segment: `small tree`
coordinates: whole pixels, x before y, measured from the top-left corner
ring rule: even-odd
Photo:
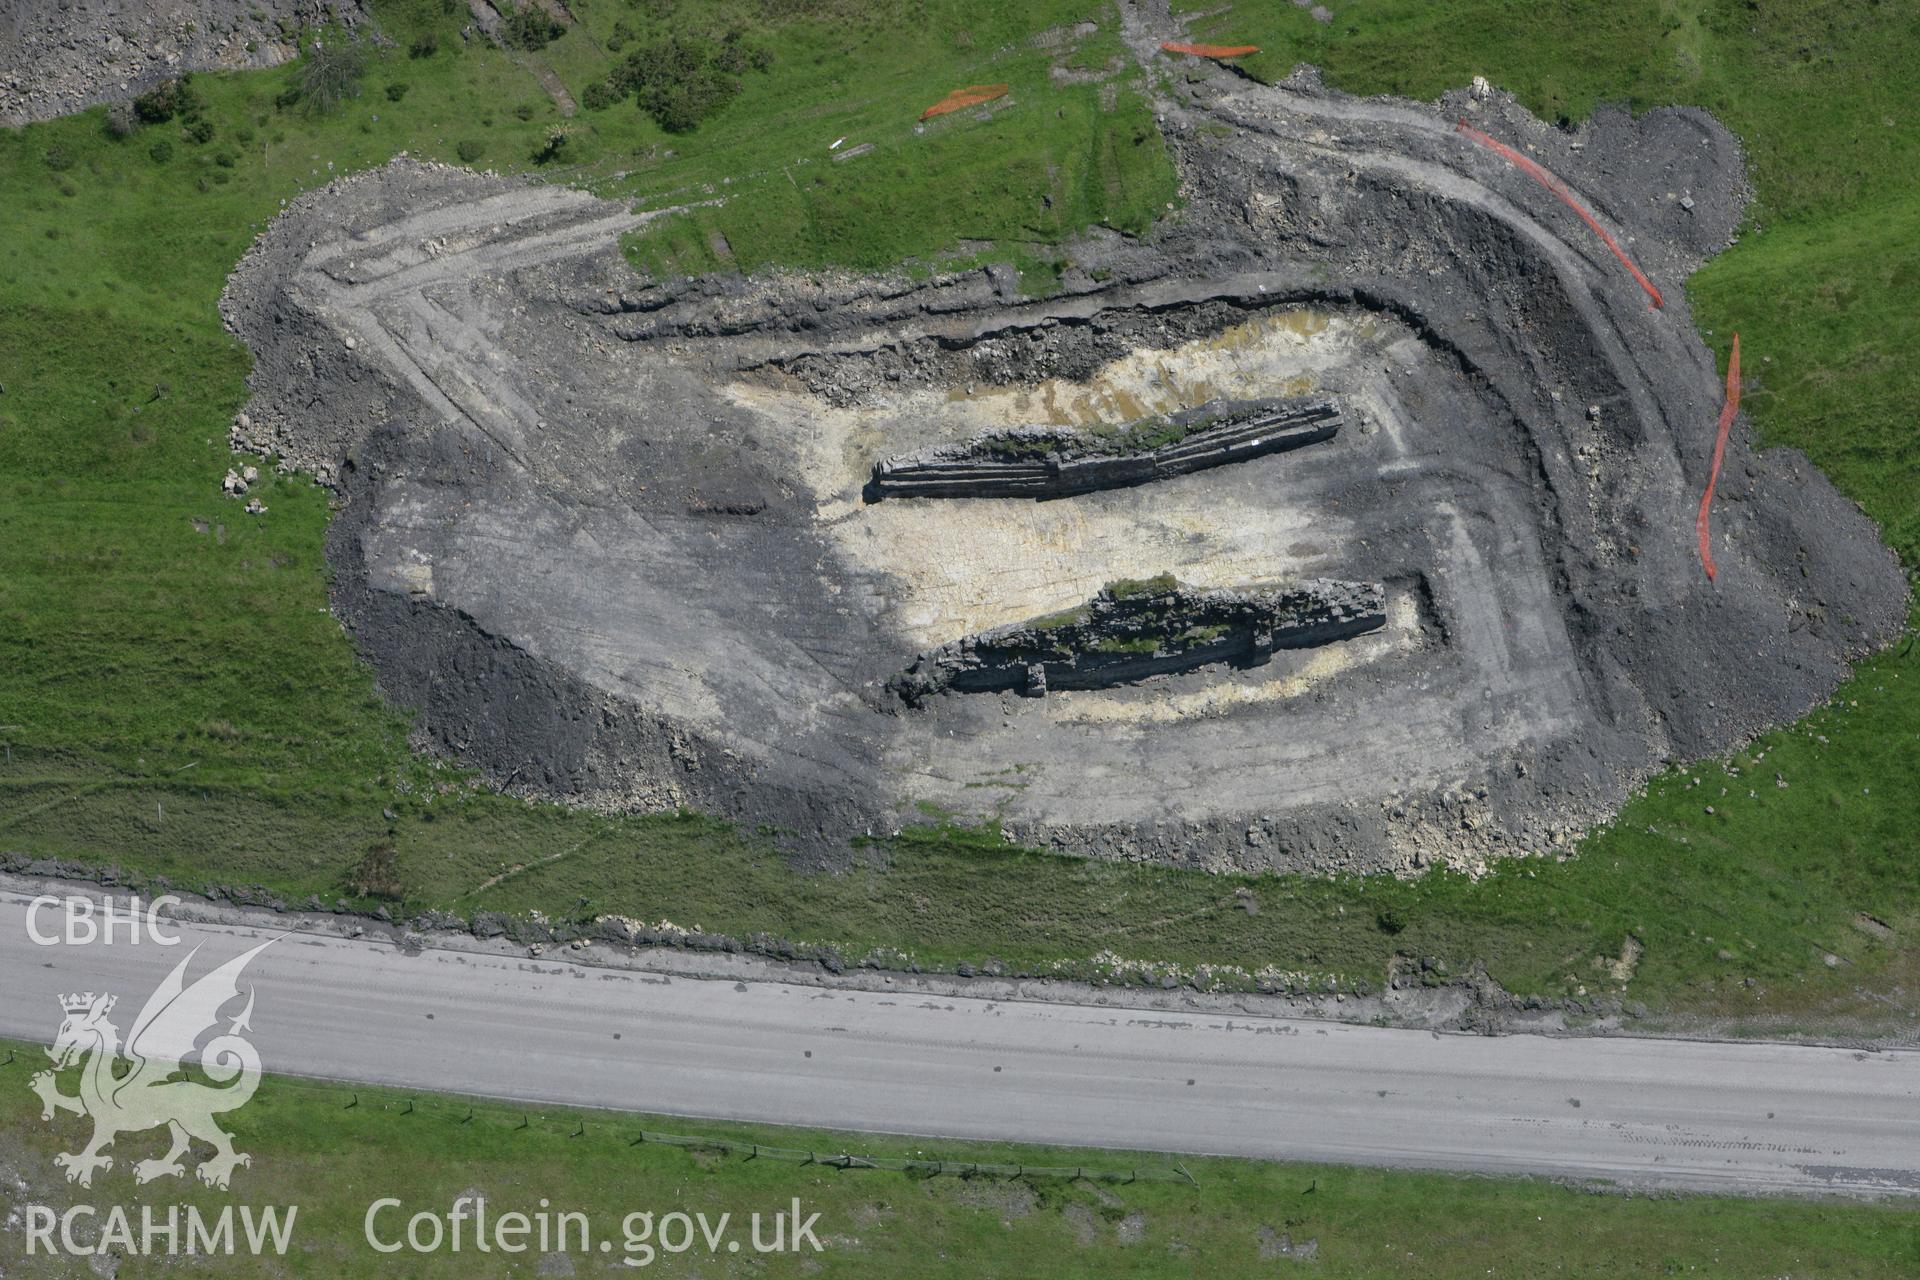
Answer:
[[[367,62],[365,49],[355,34],[344,28],[336,26],[327,28],[312,38],[306,49],[299,74],[299,99],[308,114],[328,114],[360,93]]]

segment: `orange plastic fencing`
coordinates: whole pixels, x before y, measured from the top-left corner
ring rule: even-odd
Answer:
[[[1209,58],[1233,58],[1259,52],[1259,46],[1245,45],[1234,46],[1176,42],[1163,42],[1161,48],[1166,51]]]
[[[1722,411],[1720,415],[1708,482],[1700,504],[1696,522],[1700,557],[1710,582],[1716,578],[1717,572],[1711,553],[1710,520],[1711,506],[1723,462],[1731,425],[1737,412],[1740,396],[1740,358],[1739,337],[1736,332],[1733,336]]]
[[[1009,84],[975,85],[955,90],[939,101],[922,112],[919,119],[923,120],[1003,97],[1009,92]]]
[[[1663,308],[1664,302],[1659,291],[1591,214],[1555,176],[1530,158],[1460,120],[1457,126],[1459,132],[1506,158],[1568,205],[1601,239],[1650,297],[1654,308]]]

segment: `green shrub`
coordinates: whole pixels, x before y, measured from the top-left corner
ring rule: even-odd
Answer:
[[[133,100],[133,110],[139,120],[149,123],[163,123],[176,117],[191,118],[199,116],[204,106],[203,101],[192,87],[190,74],[167,80]]]
[[[71,168],[75,162],[75,158],[64,146],[56,144],[44,153],[43,160],[48,169],[57,172],[62,172]]]
[[[638,48],[619,65],[605,83],[614,99],[631,94],[660,127],[670,132],[688,132],[724,107],[741,89],[739,76],[751,70],[762,70],[771,65],[771,54],[746,44],[743,33],[738,28],[717,44],[681,34],[671,34]]]
[[[183,132],[188,140],[196,144],[203,144],[211,140],[215,132],[213,122],[203,117],[197,117],[186,122]]]
[[[427,31],[415,37],[408,49],[409,58],[422,59],[433,57],[438,51],[439,43],[437,32]]]
[[[753,55],[755,51],[744,43],[744,31],[736,27],[728,33],[713,57],[713,65],[721,72],[736,77],[753,68]]]
[[[404,82],[389,83],[385,88],[385,95],[389,101],[397,103],[403,99],[410,89],[410,85]]]
[[[522,121],[530,121],[534,116],[536,109],[533,103],[523,102],[514,109],[514,115]]]
[[[598,81],[587,85],[582,94],[581,103],[584,108],[595,111],[602,110],[615,104],[620,98],[606,81]]]
[[[508,43],[525,50],[534,51],[541,49],[564,33],[567,27],[531,0],[527,1],[508,15],[505,24],[505,38]]]
[[[343,886],[357,897],[393,901],[401,901],[406,895],[406,885],[399,872],[394,844],[389,840],[373,845],[362,860],[347,872]]]
[[[456,145],[456,153],[461,162],[468,164],[472,164],[478,161],[484,153],[484,147],[482,143],[472,140],[463,140]]]
[[[173,153],[172,143],[166,139],[159,139],[153,143],[148,152],[150,159],[157,164],[164,164],[171,160]]]

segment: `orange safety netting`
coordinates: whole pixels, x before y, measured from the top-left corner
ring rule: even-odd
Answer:
[[[1719,421],[1708,481],[1698,512],[1696,523],[1701,561],[1710,581],[1716,579],[1717,571],[1711,554],[1710,521],[1711,505],[1723,462],[1730,429],[1738,408],[1740,397],[1740,364],[1739,335],[1734,333],[1727,375],[1725,396]]]
[[[1166,51],[1210,58],[1231,58],[1259,52],[1259,47],[1250,45],[1237,45],[1233,46],[1175,42],[1163,42],[1161,48]]]
[[[975,85],[955,90],[939,101],[922,112],[919,118],[922,120],[996,99],[1009,93],[1009,85],[1004,84]]]
[[[1499,153],[1568,205],[1601,239],[1650,297],[1655,308],[1663,308],[1664,302],[1659,291],[1624,252],[1614,239],[1560,181],[1538,163],[1461,120],[1457,124],[1458,131],[1480,144]]]

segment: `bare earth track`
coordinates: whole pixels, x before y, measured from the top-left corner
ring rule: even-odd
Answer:
[[[1802,712],[1904,617],[1904,580],[1870,524],[1796,453],[1755,454],[1736,431],[1715,512],[1717,583],[1702,574],[1691,535],[1721,388],[1679,286],[1733,232],[1745,197],[1736,143],[1702,112],[1601,115],[1575,135],[1548,129],[1503,98],[1460,95],[1435,106],[1340,97],[1305,79],[1270,89],[1215,70],[1166,103],[1187,207],[1147,242],[1090,237],[1056,297],[1022,300],[1000,268],[916,281],[832,275],[643,281],[617,255],[616,236],[647,217],[577,194],[403,161],[307,195],[274,224],[234,274],[225,311],[259,358],[242,438],[321,474],[345,502],[331,534],[338,611],[427,738],[514,788],[614,808],[698,807],[775,827],[821,857],[928,809],[1002,821],[1018,839],[1092,854],[1204,865],[1399,871],[1553,848],[1612,810],[1651,768],[1718,749]],[[1042,698],[948,695],[905,709],[885,689],[914,653],[1083,602],[1109,581],[1167,573],[1201,588],[1324,577],[1386,584],[1386,627],[1244,670],[1215,668]],[[1348,424],[1332,441],[1147,484],[1050,500],[860,499],[876,460],[1021,425],[1112,426],[1217,401],[1312,393],[1337,400]],[[1560,173],[1663,289],[1660,311],[1572,212],[1451,126],[1462,115]]]

